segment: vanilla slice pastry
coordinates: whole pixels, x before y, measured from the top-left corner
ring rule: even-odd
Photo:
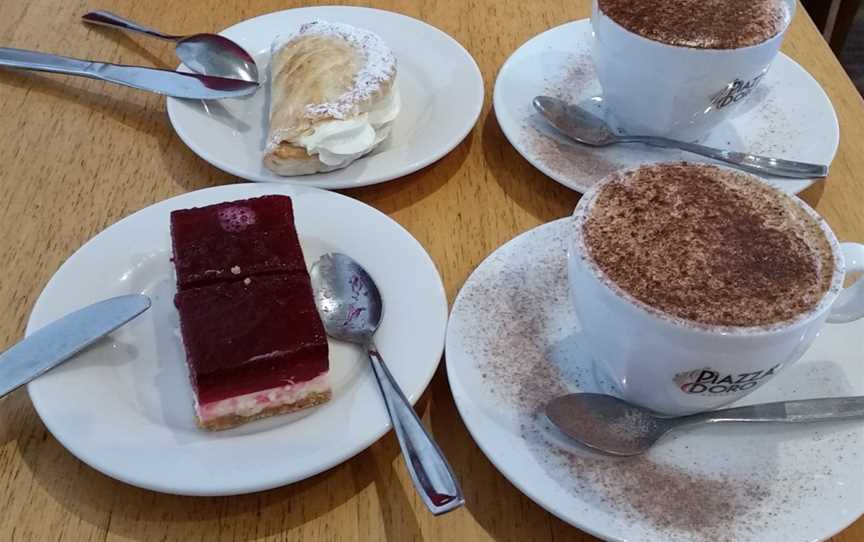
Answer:
[[[400,111],[400,99],[394,84],[397,70],[395,57],[380,37],[373,33],[344,24],[315,21],[303,25],[298,32],[274,48],[271,64],[271,80],[270,125],[264,160],[265,167],[280,175],[303,175],[343,168],[372,150],[390,135],[390,126]]]

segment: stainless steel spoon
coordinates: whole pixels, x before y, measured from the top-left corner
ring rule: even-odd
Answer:
[[[577,106],[556,98],[545,96],[536,96],[533,101],[534,107],[559,131],[578,142],[587,145],[601,147],[619,143],[641,143],[656,147],[673,148],[704,156],[730,164],[740,169],[762,175],[770,175],[782,177],[806,179],[820,178],[828,175],[828,166],[780,159],[733,151],[718,149],[697,144],[660,137],[633,135],[620,135],[613,132],[604,120]]]
[[[327,334],[336,339],[358,344],[366,350],[386,405],[410,475],[424,502],[434,515],[443,514],[464,504],[462,491],[450,467],[438,446],[426,431],[385,364],[373,341],[373,336],[380,324],[383,306],[376,284],[364,269],[349,256],[334,253],[323,256],[313,265],[310,272],[315,300]]]
[[[587,446],[613,455],[626,456],[638,455],[646,451],[669,431],[702,423],[741,422],[775,422],[794,423],[864,419],[864,396],[802,400],[760,404],[713,411],[678,417],[665,416],[631,404],[608,395],[587,393],[580,393],[559,397],[548,403],[545,410],[547,416],[564,434]]]
[[[124,18],[108,11],[100,10],[86,13],[81,19],[88,23],[136,32],[164,40],[176,42],[175,50],[179,59],[192,71],[206,75],[239,79],[252,82],[259,82],[258,69],[254,59],[237,43],[217,34],[206,33],[183,36],[166,34]]]

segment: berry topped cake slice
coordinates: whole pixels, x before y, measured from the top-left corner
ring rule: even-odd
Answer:
[[[175,304],[178,309],[189,374],[195,396],[195,407],[199,425],[207,429],[225,429],[259,418],[293,411],[326,402],[330,398],[328,348],[325,332],[314,303],[310,281],[293,221],[292,201],[284,195],[259,198],[172,212],[172,239],[178,284]]]

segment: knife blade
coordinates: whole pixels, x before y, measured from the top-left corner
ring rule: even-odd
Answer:
[[[69,314],[47,325],[33,333],[0,355],[0,398],[70,358],[99,339],[146,311],[152,305],[148,296],[135,294],[115,297],[93,304]]]
[[[179,98],[202,99],[219,99],[243,96],[253,94],[259,87],[259,83],[234,79],[160,69],[96,62],[33,51],[0,47],[0,66],[64,74],[102,80],[156,93]]]

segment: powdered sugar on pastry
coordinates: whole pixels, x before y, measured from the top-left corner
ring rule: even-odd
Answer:
[[[309,105],[306,111],[311,118],[323,118],[344,119],[356,114],[360,103],[370,100],[380,92],[382,84],[391,82],[396,72],[396,58],[385,42],[377,34],[345,24],[316,20],[302,25],[297,34],[289,39],[286,43],[299,36],[318,35],[336,37],[345,41],[357,52],[361,65],[355,77],[352,89],[331,102]]]
[[[271,92],[269,132],[263,161],[266,168],[280,175],[302,175],[342,168],[370,152],[390,135],[390,128],[401,108],[396,82],[396,59],[383,40],[373,33],[344,24],[315,21],[303,25],[298,32],[287,38],[275,40],[270,65]]]

